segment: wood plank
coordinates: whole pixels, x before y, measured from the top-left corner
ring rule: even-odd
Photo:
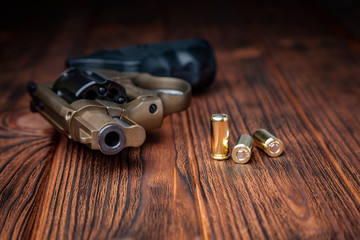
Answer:
[[[283,79],[289,87],[289,92],[294,103],[301,106],[304,110],[304,117],[308,119],[313,129],[311,130],[326,151],[334,166],[343,177],[345,182],[354,193],[359,204],[360,200],[357,196],[360,190],[359,180],[360,162],[355,160],[359,151],[360,134],[360,85],[359,74],[360,56],[352,47],[342,35],[333,35],[337,30],[326,26],[326,22],[316,16],[309,16],[306,21],[299,21],[300,16],[296,15],[291,7],[287,12],[282,9],[274,10],[278,16],[285,12],[293,17],[287,23],[280,25],[275,20],[270,26],[258,24],[254,28],[263,40],[264,48],[268,50],[267,54],[275,71],[279,74],[279,78]],[[295,21],[299,24],[295,27],[299,30],[288,36]],[[307,29],[310,22],[317,22],[311,29]],[[267,29],[274,29],[273,25],[277,25],[276,30],[271,31]],[[298,7],[296,12],[300,11]]]
[[[31,24],[12,30],[0,29],[1,114],[0,135],[0,238],[141,238],[148,239],[201,238],[264,238],[356,239],[359,234],[360,212],[359,171],[360,109],[359,52],[353,51],[351,43],[324,21],[306,9],[310,6],[299,4],[263,5],[232,2],[178,2],[120,3],[111,0],[100,3],[91,2],[84,9],[77,5],[59,19],[54,28],[44,31],[45,24],[32,35]],[[216,52],[219,70],[215,83],[204,93],[194,96],[191,107],[186,111],[167,117],[161,129],[150,131],[145,144],[140,148],[128,149],[115,156],[106,156],[57,134],[39,115],[30,113],[27,106],[30,99],[23,88],[26,81],[45,82],[54,80],[61,71],[66,58],[105,48],[114,48],[130,44],[196,36],[204,37],[212,43]],[[254,151],[252,159],[247,165],[238,165],[230,161],[215,161],[210,158],[210,139],[209,116],[217,111],[230,114],[231,147],[241,133],[251,133],[260,127],[268,129],[285,142],[286,151],[281,157],[271,159],[258,149]],[[29,34],[28,38],[18,38],[25,33]]]
[[[10,237],[17,238],[27,235],[28,229],[31,226],[34,215],[39,206],[39,200],[42,194],[43,188],[46,183],[48,169],[54,147],[57,141],[53,136],[53,132],[51,126],[46,123],[38,126],[38,122],[45,123],[38,117],[23,110],[16,112],[1,112],[0,142],[0,206],[0,238],[3,239]]]
[[[48,174],[48,168],[57,140],[51,126],[39,116],[34,115],[29,112],[29,98],[22,102],[26,91],[26,82],[31,81],[33,69],[38,63],[38,59],[42,57],[44,53],[43,49],[47,47],[51,39],[51,35],[46,35],[39,29],[26,29],[27,25],[14,29],[0,29],[0,35],[4,37],[1,45],[0,70],[1,74],[0,93],[0,102],[1,106],[0,115],[0,214],[0,239],[15,238],[21,238],[28,235],[32,225],[32,221],[39,207],[39,203]],[[57,27],[56,22],[51,21],[54,25],[54,29],[48,32],[53,33]],[[30,34],[27,38],[22,38],[23,34]]]
[[[172,37],[197,34],[207,37],[213,44],[220,62],[218,78],[213,88],[202,96],[193,100],[189,115],[193,142],[188,144],[193,147],[201,185],[206,202],[208,214],[212,220],[209,231],[216,237],[231,238],[249,237],[256,238],[327,238],[331,237],[344,238],[355,238],[359,232],[357,228],[359,213],[357,183],[349,184],[344,183],[344,175],[329,157],[327,146],[319,141],[319,134],[315,136],[309,127],[309,120],[303,107],[292,100],[292,92],[287,88],[279,85],[282,76],[273,68],[273,64],[265,54],[261,39],[253,36],[253,27],[270,20],[262,18],[256,20],[260,5],[254,5],[251,11],[241,6],[215,4],[203,9],[201,15],[194,14],[201,4],[192,3],[185,6],[190,15],[173,15],[168,25],[173,26]],[[210,159],[208,138],[210,134],[206,116],[216,112],[229,112],[232,121],[231,134],[231,143],[233,147],[237,136],[243,133],[251,133],[260,127],[267,128],[285,142],[287,152],[277,159],[270,159],[260,151],[254,152],[252,162],[244,166],[236,165],[229,161],[223,162],[216,162]],[[185,11],[184,6],[174,3],[171,8]],[[345,170],[349,177],[357,172]],[[250,18],[252,23],[249,28],[246,24]],[[265,5],[263,11],[270,9]],[[332,135],[328,130],[323,133]],[[268,25],[268,32],[273,30]],[[274,29],[279,25],[273,24]],[[302,96],[307,97],[306,91]],[[286,22],[287,18],[280,19]],[[183,28],[177,28],[181,24]]]
[[[26,85],[28,81],[43,82],[54,80],[63,69],[65,56],[71,45],[71,40],[67,37],[77,31],[76,27],[80,27],[84,22],[79,19],[76,24],[69,22],[58,20],[59,14],[49,17],[47,22],[39,22],[38,16],[31,20],[33,24],[25,23],[13,29],[1,29],[1,35],[6,37],[1,45],[2,53],[0,60],[1,83],[0,92],[1,113],[0,160],[0,188],[1,210],[0,239],[15,238],[27,238],[31,236],[37,215],[42,211],[40,203],[48,180],[50,168],[55,148],[58,142],[59,135],[54,130],[40,115],[31,113],[29,107],[30,98],[26,90]]]
[[[188,169],[187,158],[178,153],[184,149],[177,148],[176,141],[173,137],[173,131],[181,131],[178,126],[173,126],[171,120],[179,115],[165,119],[161,129],[148,132],[146,143],[140,148],[128,149],[116,156],[106,156],[97,151],[93,151],[82,145],[70,141],[65,138],[61,138],[53,159],[49,176],[49,181],[44,191],[44,196],[41,202],[43,209],[35,220],[34,233],[33,238],[90,238],[94,239],[127,237],[132,238],[157,239],[171,238],[192,238],[201,235],[201,230],[198,220],[199,216],[192,191],[192,179]],[[88,53],[105,48],[117,48],[129,44],[150,42],[162,40],[164,33],[161,16],[153,18],[140,14],[150,10],[144,5],[142,9],[132,4],[124,7],[124,15],[110,18],[108,14],[119,8],[119,3],[111,2],[98,7],[97,16],[92,19],[92,27],[87,30],[87,39],[83,46],[84,53]],[[132,17],[135,10],[139,14],[136,22]],[[132,21],[126,23],[128,16]]]

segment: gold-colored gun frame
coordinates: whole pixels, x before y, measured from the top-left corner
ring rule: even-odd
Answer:
[[[126,147],[139,147],[144,143],[146,136],[145,130],[148,130],[161,127],[164,117],[172,113],[179,112],[185,109],[189,106],[191,98],[191,88],[190,84],[183,80],[174,78],[164,77],[155,77],[145,73],[124,73],[110,70],[96,69],[96,71],[121,85],[126,89],[126,94],[133,100],[124,104],[103,100],[97,100],[79,99],[71,103],[67,102],[56,94],[52,89],[54,83],[38,84],[33,98],[42,103],[35,106],[36,110],[45,117],[48,121],[54,125],[59,132],[64,133],[72,140],[85,144],[92,149],[97,149],[101,151],[105,154],[116,154]]]

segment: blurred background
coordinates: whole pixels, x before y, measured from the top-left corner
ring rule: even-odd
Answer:
[[[0,26],[2,31],[7,30],[26,29],[33,34],[42,34],[37,31],[47,31],[49,34],[53,28],[69,15],[75,14],[80,18],[86,18],[87,22],[84,26],[89,25],[94,22],[113,23],[121,23],[134,25],[143,24],[153,21],[162,21],[165,26],[169,16],[173,17],[179,15],[185,16],[190,12],[197,12],[199,15],[199,19],[189,19],[191,24],[193,20],[201,20],[209,21],[209,18],[204,18],[204,11],[210,5],[221,5],[218,13],[227,12],[223,5],[228,5],[229,8],[233,8],[234,3],[248,9],[249,22],[254,18],[263,18],[264,11],[258,11],[258,9],[267,9],[267,20],[278,16],[274,16],[274,9],[278,8],[292,10],[304,11],[310,14],[314,13],[318,14],[320,18],[326,18],[330,21],[334,21],[338,24],[345,27],[348,33],[359,38],[360,36],[360,2],[355,0],[317,0],[311,1],[307,0],[283,1],[225,1],[228,4],[223,4],[224,1],[168,1],[163,0],[157,1],[122,1],[110,0],[98,1],[94,0],[86,1],[41,1],[37,0],[33,1],[17,0],[13,1],[9,1],[1,7],[0,13]],[[4,44],[4,36],[1,36],[0,43]],[[210,20],[217,21],[216,16]],[[183,26],[186,27],[186,21]]]
[[[0,62],[2,68],[9,67],[31,68],[36,65],[36,61],[43,61],[39,82],[54,78],[54,72],[59,72],[63,70],[66,58],[79,56],[103,49],[112,49],[130,45],[167,40],[202,37],[207,39],[212,44],[218,47],[214,48],[217,58],[222,60],[227,55],[236,58],[244,56],[258,56],[261,49],[254,47],[250,37],[268,30],[274,39],[278,39],[279,46],[290,47],[303,52],[315,44],[331,45],[332,34],[344,39],[354,47],[360,50],[360,2],[355,0],[322,0],[308,1],[304,0],[286,1],[188,1],[122,1],[110,0],[98,1],[94,0],[86,1],[34,1],[16,0],[7,2],[1,9],[0,20]],[[19,54],[33,56],[20,65],[18,58]],[[1,82],[5,81],[10,78],[1,78]]]

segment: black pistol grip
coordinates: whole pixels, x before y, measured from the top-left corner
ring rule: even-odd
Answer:
[[[148,73],[155,76],[166,77],[173,77],[183,79],[190,83],[194,92],[200,92],[210,85],[214,79],[216,72],[216,63],[213,51],[209,43],[203,39],[187,39],[185,40],[171,41],[149,44],[131,46],[113,50],[104,50],[82,57],[68,59],[66,63],[66,67],[75,67],[98,68],[109,69],[124,72],[141,72]]]

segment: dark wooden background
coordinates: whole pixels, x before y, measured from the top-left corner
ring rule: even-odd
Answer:
[[[108,0],[104,1],[34,3],[30,1],[16,1],[1,10],[0,27],[0,239],[21,238],[46,239],[99,239],[110,238],[143,239],[331,239],[358,239],[360,235],[360,38],[359,5],[352,1],[301,1],[269,3],[242,3],[226,1],[171,1],[125,2]],[[203,93],[193,96],[191,108],[166,118],[161,129],[148,132],[145,144],[139,148],[127,149],[115,156],[106,156],[61,136],[40,116],[29,112],[29,99],[25,87],[27,81],[42,82],[54,81],[64,68],[65,59],[107,48],[116,48],[128,45],[189,37],[204,37],[213,45],[218,63],[218,72],[214,84]],[[250,163],[239,166],[231,161],[215,161],[210,158],[210,114],[218,112],[229,113],[231,133],[230,144],[232,148],[239,134],[250,133],[264,127],[284,141],[286,150],[280,157],[271,159],[255,148]]]

